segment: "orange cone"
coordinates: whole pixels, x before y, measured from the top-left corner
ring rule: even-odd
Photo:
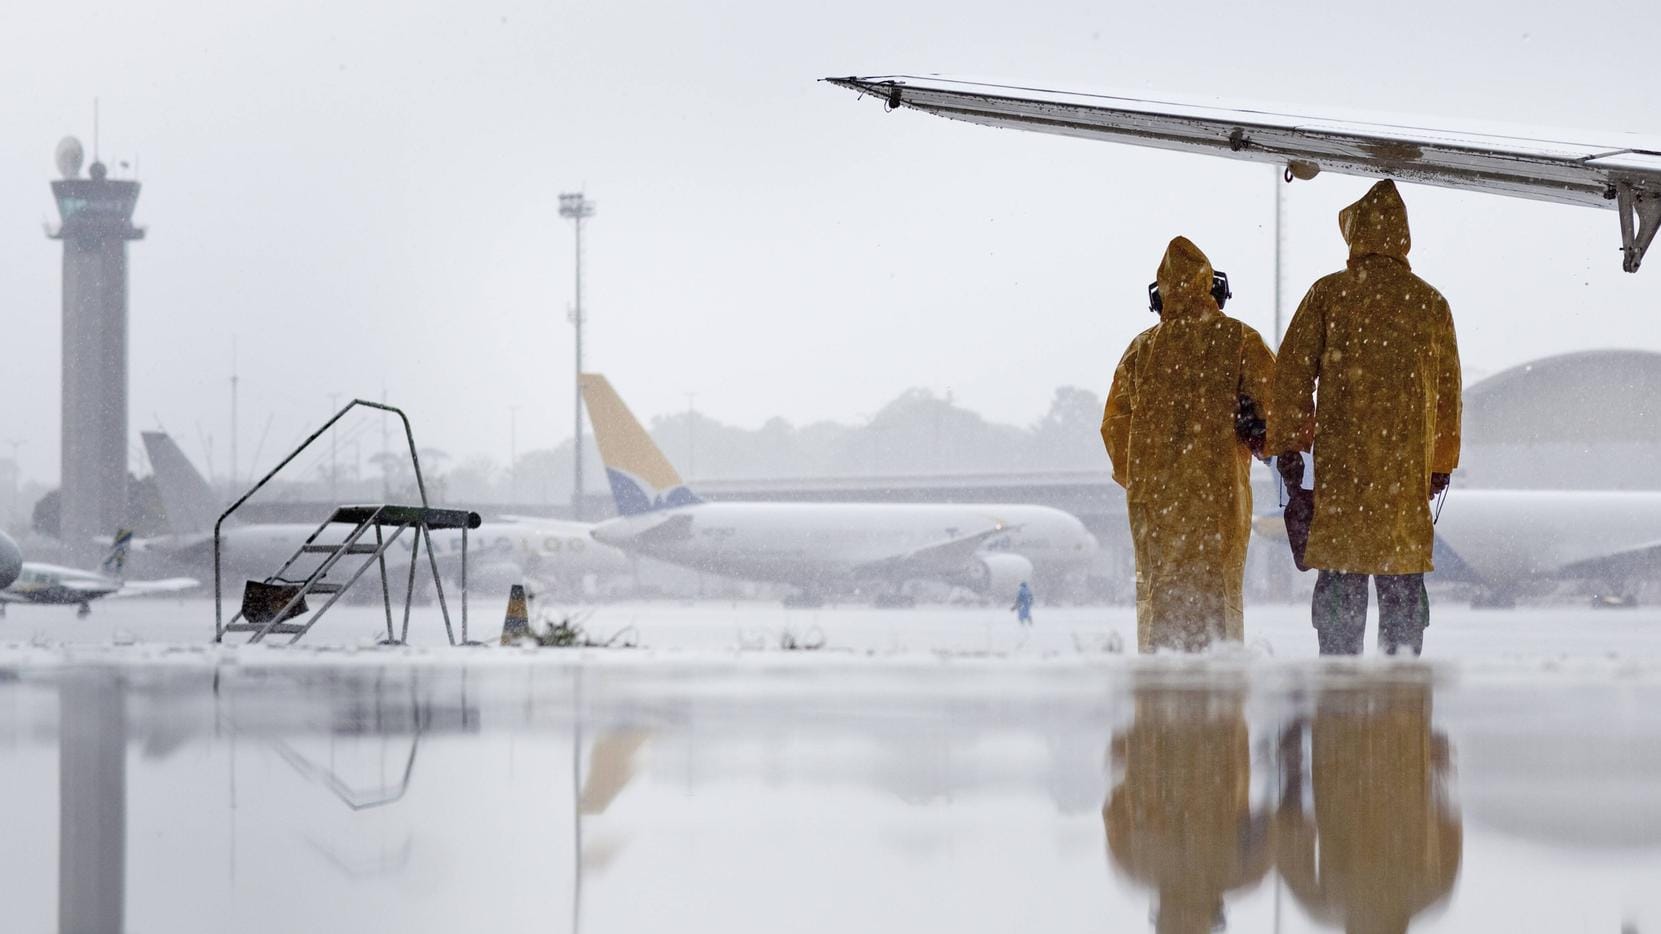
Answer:
[[[531,637],[524,585],[516,584],[511,587],[500,641],[500,645],[510,645]]]

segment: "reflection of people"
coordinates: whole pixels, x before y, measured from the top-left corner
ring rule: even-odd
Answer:
[[[1293,726],[1283,738],[1283,799],[1276,818],[1275,844],[1278,869],[1297,900],[1315,919],[1355,934],[1405,933],[1412,918],[1448,896],[1458,874],[1462,848],[1462,821],[1451,799],[1451,759],[1447,738],[1431,729],[1430,686],[1393,684],[1375,688],[1327,690],[1319,697],[1313,723]],[[1304,731],[1310,736],[1309,778],[1304,775],[1300,760]],[[1313,811],[1306,811],[1302,801],[1306,780],[1312,784]]]
[[[1452,316],[1444,296],[1411,272],[1407,259],[1410,243],[1406,209],[1393,183],[1387,179],[1340,213],[1340,227],[1351,252],[1347,269],[1316,281],[1300,304],[1280,348],[1268,443],[1289,483],[1302,472],[1300,451],[1314,450],[1316,491],[1305,563],[1319,570],[1313,601],[1314,622],[1322,654],[1360,654],[1365,626],[1368,576],[1373,576],[1380,604],[1380,647],[1392,654],[1404,649],[1419,654],[1430,609],[1422,575],[1432,569],[1433,522],[1427,501],[1445,488],[1458,460],[1460,441],[1461,375]]]
[[[1220,311],[1219,299],[1227,296],[1226,285],[1214,286],[1215,273],[1207,257],[1185,237],[1170,242],[1158,270],[1156,302],[1161,321],[1132,340],[1116,369],[1100,429],[1113,465],[1113,479],[1125,487],[1135,555],[1139,649],[1145,653],[1160,648],[1198,651],[1218,639],[1243,641],[1243,575],[1251,516],[1249,475],[1252,448],[1263,440],[1247,426],[1268,418],[1275,357],[1255,330]]]
[[[1114,736],[1110,750],[1117,781],[1103,810],[1110,861],[1119,872],[1156,891],[1155,928],[1157,932],[1210,932],[1222,925],[1224,893],[1252,885],[1263,878],[1271,864],[1270,816],[1252,813],[1249,798],[1250,761],[1242,693],[1143,687],[1136,691],[1134,720],[1128,729]]]
[[[1017,613],[1018,621],[1022,626],[1030,626],[1033,621],[1031,612],[1034,598],[1028,582],[1022,581],[1019,585],[1014,603],[1011,609]]]

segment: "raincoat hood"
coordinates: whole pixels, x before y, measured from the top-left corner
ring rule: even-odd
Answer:
[[[1211,296],[1213,268],[1205,254],[1187,238],[1179,236],[1170,242],[1157,270],[1157,280],[1163,305],[1162,318],[1218,310],[1215,300]]]
[[[1339,211],[1339,223],[1342,234],[1349,247],[1352,261],[1368,255],[1379,255],[1405,261],[1411,244],[1406,208],[1393,181],[1388,179],[1375,184],[1360,200]]]

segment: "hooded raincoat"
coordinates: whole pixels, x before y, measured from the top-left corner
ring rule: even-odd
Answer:
[[[1114,479],[1126,488],[1135,557],[1139,648],[1146,653],[1157,648],[1201,649],[1217,638],[1243,640],[1243,574],[1251,521],[1250,451],[1237,435],[1235,419],[1242,395],[1252,400],[1261,416],[1273,423],[1271,396],[1275,358],[1256,330],[1222,313],[1211,295],[1213,268],[1203,253],[1185,237],[1172,240],[1157,271],[1162,304],[1161,322],[1135,338],[1117,366],[1100,430],[1112,462]]]
[[[1305,561],[1311,567],[1354,573],[1398,575],[1432,571],[1432,522],[1428,503],[1431,473],[1451,473],[1458,463],[1460,441],[1461,373],[1451,312],[1443,295],[1412,273],[1407,260],[1410,242],[1406,210],[1393,182],[1385,180],[1339,214],[1341,231],[1351,250],[1346,270],[1319,279],[1303,298],[1280,348],[1267,447],[1272,452],[1313,450],[1315,461],[1315,510]]]

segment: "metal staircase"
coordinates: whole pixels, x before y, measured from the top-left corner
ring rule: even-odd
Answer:
[[[269,635],[288,635],[290,644],[299,640],[365,573],[378,568],[386,622],[385,644],[403,644],[407,639],[418,564],[423,544],[433,575],[435,592],[450,643],[456,642],[431,539],[433,530],[459,530],[461,534],[461,562],[465,576],[468,531],[480,525],[480,515],[470,511],[402,505],[339,506],[273,575],[246,587],[242,608],[222,629],[222,633],[250,633],[249,643],[259,642]],[[407,531],[412,533],[401,627],[395,634],[390,584],[386,564],[386,553]],[[342,526],[351,530],[339,543],[318,542],[327,530]],[[305,601],[308,595],[325,595],[329,599],[313,612]],[[296,571],[308,556],[321,556],[310,571]],[[330,573],[338,570],[349,577],[330,579]],[[294,621],[310,612],[303,622]],[[354,566],[350,559],[362,557]]]
[[[223,642],[228,633],[247,633],[252,644],[273,635],[289,635],[289,645],[299,641],[369,570],[378,569],[386,623],[384,644],[397,645],[407,641],[417,573],[423,546],[448,642],[457,645],[431,535],[434,530],[460,530],[461,642],[467,643],[467,567],[468,531],[480,527],[481,517],[473,511],[430,507],[408,418],[396,407],[356,399],[333,416],[220,515],[214,529],[215,642]],[[361,406],[396,414],[402,421],[421,503],[417,505],[380,504],[337,507],[274,574],[246,583],[240,610],[227,622],[223,618],[222,527],[226,520],[296,457],[351,410]],[[388,579],[386,554],[405,533],[411,533],[408,574],[404,588],[401,629],[394,630],[392,587]],[[339,541],[320,541],[330,529],[350,529]],[[327,600],[314,611],[305,601],[308,596],[327,596]]]

